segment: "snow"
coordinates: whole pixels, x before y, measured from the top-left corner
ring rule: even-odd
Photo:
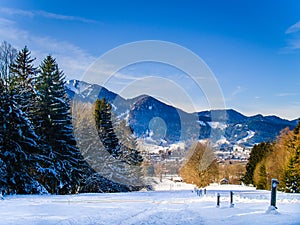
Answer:
[[[194,185],[181,182],[174,182],[168,179],[163,179],[163,180],[161,183],[158,178],[153,178],[154,181],[152,185],[154,190],[157,191],[177,191],[190,190],[194,190],[195,186]],[[173,177],[173,180],[180,180],[181,178],[177,176]]]
[[[142,143],[143,149],[144,150],[148,153],[154,153],[158,154],[161,151],[165,151],[166,149],[165,147],[154,144],[144,143]],[[146,138],[147,141],[150,141],[150,138]]]
[[[238,145],[234,145],[233,147],[234,151],[242,152],[244,148],[244,147]]]
[[[226,139],[227,138],[222,135],[218,141],[215,143],[218,145],[226,144],[230,144],[230,142]]]
[[[185,148],[185,142],[180,142],[172,144],[169,146],[169,150],[186,149]]]
[[[199,143],[204,144],[204,145],[208,143],[210,141],[207,139],[202,139],[198,140]]]
[[[261,224],[283,225],[292,224],[296,225],[300,223],[300,195],[294,194],[278,193],[277,200],[277,210],[272,210],[269,206],[270,191],[259,191],[250,187],[234,185],[218,185],[216,184],[206,187],[207,192],[206,196],[201,197],[197,196],[192,185],[181,183],[176,183],[164,180],[165,181],[155,186],[165,191],[147,192],[117,193],[107,194],[85,194],[58,196],[44,195],[24,195],[6,196],[0,203],[0,224],[43,224],[47,225],[54,224],[66,224],[70,225],[89,224],[197,224],[209,225],[240,224],[246,225]],[[229,196],[229,190],[234,190],[234,207],[230,207]],[[220,208],[216,208],[216,196],[218,192],[221,196]],[[174,185],[174,188],[170,190],[170,185]]]
[[[89,93],[86,96],[90,94],[91,93],[93,89],[90,87],[93,86],[84,82],[82,82],[75,80],[69,80],[67,81],[66,82],[66,87],[70,90],[77,94],[81,93],[87,90],[88,89],[89,89]]]
[[[238,141],[237,140],[237,144],[245,143],[246,142],[250,139],[255,135],[255,132],[250,130],[251,131],[247,131],[247,136]]]
[[[148,137],[144,139],[138,139],[138,145],[141,146],[142,146],[143,150],[147,152],[148,153],[159,154],[160,151],[164,152],[169,151],[174,151],[180,149],[185,149],[185,144],[184,142],[180,142],[164,146],[157,145],[156,141],[151,138],[152,137]],[[160,140],[161,143],[165,143],[165,140]]]
[[[209,124],[211,128],[216,129],[218,128],[219,129],[223,130],[227,128],[227,124],[226,123],[218,122],[208,122],[208,124]]]
[[[200,121],[196,121],[202,126],[206,126],[206,125],[203,121],[199,120]]]
[[[77,91],[76,85],[77,81],[75,80],[67,80],[66,83],[67,88],[75,93],[78,93],[78,89]]]

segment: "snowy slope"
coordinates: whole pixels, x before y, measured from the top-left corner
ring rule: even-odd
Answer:
[[[91,224],[190,224],[222,225],[229,224],[233,224],[254,225],[252,224],[293,225],[300,224],[300,195],[279,193],[277,202],[278,210],[278,214],[266,213],[269,203],[270,192],[266,191],[258,191],[240,186],[215,186],[207,187],[207,196],[199,197],[192,190],[125,193],[103,194],[86,194],[63,196],[23,196],[19,195],[6,197],[5,200],[0,201],[0,224],[22,224],[26,225],[33,224],[41,224],[45,225],[56,224],[78,225]],[[234,193],[234,208],[229,207],[229,189],[235,189]],[[221,193],[221,208],[216,208],[216,192]]]

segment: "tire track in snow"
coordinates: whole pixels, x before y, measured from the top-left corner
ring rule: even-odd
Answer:
[[[165,200],[157,202],[153,200],[152,207],[143,210],[129,217],[122,222],[121,225],[127,225],[131,224],[142,225],[147,225],[158,224],[163,225],[172,224],[177,225],[186,224],[184,225],[193,224],[200,224],[198,225],[204,224],[203,219],[199,216],[195,216],[195,212],[190,208],[191,206],[190,204],[184,201],[176,199],[177,200]]]

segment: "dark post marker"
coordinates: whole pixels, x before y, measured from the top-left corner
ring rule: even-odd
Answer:
[[[279,184],[278,180],[273,178],[271,181],[271,207],[274,207],[274,209],[277,209],[276,204],[276,189],[278,184]]]
[[[233,208],[234,207],[233,200],[233,191],[230,191],[230,208]]]
[[[221,194],[217,193],[217,206],[219,209],[220,205],[220,195]]]

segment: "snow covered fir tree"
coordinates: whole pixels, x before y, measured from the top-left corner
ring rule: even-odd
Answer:
[[[105,98],[96,100],[95,105],[94,113],[96,126],[97,131],[104,148],[110,155],[110,160],[113,160],[114,170],[113,175],[115,180],[123,184],[129,184],[130,187],[134,189],[138,188],[138,186],[142,186],[141,177],[141,163],[143,162],[143,158],[138,150],[136,150],[136,145],[132,139],[132,135],[131,131],[126,130],[126,125],[123,124],[122,121],[116,121],[113,127],[111,104],[107,102]],[[114,127],[117,127],[119,131],[119,135],[114,131]],[[128,140],[121,142],[120,138]],[[125,131],[121,135],[120,131]]]
[[[37,151],[37,142],[38,138],[34,131],[31,123],[28,119],[25,112],[21,110],[21,104],[25,105],[25,103],[20,101],[22,98],[22,90],[19,86],[15,86],[15,74],[11,72],[10,67],[14,61],[16,54],[14,54],[15,50],[8,43],[4,42],[1,46],[1,66],[0,89],[0,103],[1,107],[0,114],[0,120],[1,124],[0,129],[0,148],[1,152],[0,156],[1,170],[1,175],[0,185],[2,190],[8,193],[36,193],[42,191],[42,188],[35,179],[32,173],[34,162],[33,154]]]
[[[55,59],[51,56],[47,56],[42,63],[40,67],[40,72],[37,77],[35,84],[37,96],[37,111],[33,122],[37,134],[43,147],[41,148],[46,152],[44,156],[48,156],[48,160],[43,159],[40,163],[42,167],[39,171],[43,171],[43,177],[48,190],[51,190],[51,193],[59,193],[63,194],[70,193],[75,193],[79,191],[81,181],[85,176],[88,170],[88,166],[84,160],[77,147],[73,132],[72,122],[70,114],[70,105],[64,87],[64,75],[59,69]]]
[[[138,151],[127,146],[129,144],[122,144],[118,138],[113,128],[111,110],[111,105],[107,102],[105,98],[101,99],[97,99],[95,103],[95,115],[96,127],[99,136],[104,146],[110,154],[114,157],[118,158],[122,158],[126,163],[130,164],[137,165],[141,164],[143,160],[141,156]],[[131,135],[127,135],[128,138]],[[119,130],[124,130],[123,128]]]

